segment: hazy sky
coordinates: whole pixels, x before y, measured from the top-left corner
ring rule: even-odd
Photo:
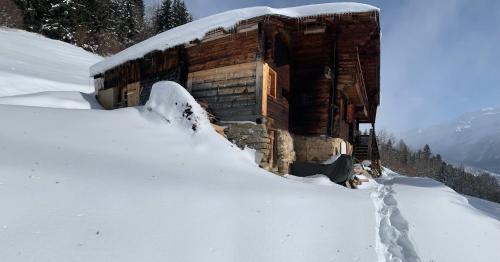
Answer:
[[[500,0],[437,0],[433,1],[421,0],[368,0],[359,2],[375,5],[381,9],[382,45],[381,86],[381,102],[377,122],[377,128],[385,128],[397,133],[412,128],[423,127],[455,118],[465,112],[476,111],[486,107],[500,107]],[[187,5],[195,19],[230,9],[260,5],[275,7],[282,7],[327,2],[331,1],[293,0],[270,0],[266,1],[256,0],[185,0]],[[159,0],[145,0],[155,4]]]

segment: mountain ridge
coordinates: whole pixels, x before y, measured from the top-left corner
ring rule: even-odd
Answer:
[[[488,107],[475,112],[468,112],[456,119],[421,129],[412,129],[401,134],[401,137],[407,142],[410,147],[417,148],[421,148],[424,144],[429,144],[434,153],[441,154],[446,161],[459,164],[487,170],[496,173],[500,173],[500,107]]]

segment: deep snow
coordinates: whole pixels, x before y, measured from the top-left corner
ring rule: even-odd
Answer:
[[[0,96],[10,96],[26,94],[48,91],[75,91],[89,93],[94,92],[93,82],[89,77],[88,70],[89,66],[102,60],[102,58],[75,46],[60,41],[52,40],[37,34],[15,29],[11,29],[0,27]]]
[[[331,259],[341,261],[372,261],[376,255],[373,247],[375,220],[365,214],[374,214],[374,208],[369,198],[369,192],[349,190],[339,186],[330,187],[310,185],[285,179],[259,169],[243,152],[209,128],[199,128],[196,132],[180,123],[167,120],[155,110],[131,108],[112,111],[94,110],[76,110],[0,105],[0,117],[5,127],[0,130],[0,205],[5,211],[0,218],[0,257],[7,261],[285,261],[320,261]],[[177,116],[181,118],[183,111],[179,110]]]
[[[0,104],[9,105],[17,105],[28,106],[57,108],[76,109],[102,109],[102,108],[95,98],[93,94],[89,94],[73,91],[46,91],[37,93],[21,95],[0,97]]]
[[[5,126],[0,131],[0,205],[5,210],[0,217],[0,257],[6,261],[293,261],[396,261],[400,258],[404,261],[489,261],[498,255],[496,247],[500,240],[500,222],[492,216],[471,206],[466,199],[445,186],[430,179],[401,177],[386,171],[377,188],[352,190],[327,182],[319,176],[312,184],[280,177],[262,170],[242,151],[213,131],[206,120],[198,121],[200,128],[193,130],[186,118],[185,109],[174,104],[193,101],[189,94],[176,84],[163,83],[155,86],[149,107],[114,110],[77,110],[0,105],[0,118]],[[191,116],[202,120],[205,115],[195,108]]]

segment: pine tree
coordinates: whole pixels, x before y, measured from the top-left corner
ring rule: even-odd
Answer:
[[[74,38],[76,30],[77,20],[78,16],[77,13],[78,7],[76,2],[72,0],[50,0],[46,2],[48,2],[47,11],[44,18],[41,22],[41,27],[40,29],[43,34],[51,38],[62,40],[67,42],[74,43]]]
[[[51,38],[65,41],[82,47],[88,50],[102,54],[110,54],[118,51],[137,42],[141,37],[142,29],[144,25],[144,4],[142,0],[25,0],[14,0],[21,10],[24,16],[25,29],[31,31],[43,34]]]
[[[155,22],[156,26],[156,33],[160,33],[168,30],[174,27],[173,13],[172,2],[171,0],[163,0],[163,1],[160,7],[156,12]]]
[[[429,145],[427,144],[426,144],[423,149],[423,158],[427,160],[429,159],[432,153]]]
[[[188,23],[192,21],[192,17],[188,11],[186,6],[183,0],[174,0],[172,6],[173,17],[173,21],[174,27],[175,27]]]

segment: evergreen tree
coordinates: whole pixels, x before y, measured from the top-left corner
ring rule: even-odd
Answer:
[[[420,150],[413,152],[401,139],[395,148],[393,144],[394,138],[388,136],[386,132],[379,132],[384,136],[377,139],[379,145],[381,161],[383,165],[404,175],[413,176],[429,177],[443,183],[458,192],[464,194],[482,198],[500,203],[500,184],[495,178],[488,174],[473,174],[466,172],[464,166],[456,167],[450,165],[443,161],[441,155],[433,155],[430,146],[426,145]]]
[[[188,23],[192,21],[192,17],[188,11],[186,6],[183,0],[174,0],[172,6],[173,17],[173,21],[174,27],[175,27]]]
[[[116,52],[127,46],[134,44],[141,39],[141,34],[144,24],[144,4],[142,0],[27,0],[15,0],[17,4],[23,13],[25,29],[31,31],[43,34],[51,38],[65,41],[82,47],[88,50],[102,54],[108,54]]]
[[[401,139],[399,142],[398,147],[399,155],[399,159],[400,163],[404,165],[408,164],[409,156],[410,154],[409,149],[405,142]]]
[[[156,12],[155,22],[156,26],[156,33],[160,33],[168,30],[174,27],[173,13],[172,2],[171,0],[163,0],[163,1],[160,7]]]
[[[423,158],[425,159],[429,159],[432,153],[431,152],[430,146],[427,144],[426,144],[423,149],[422,154],[423,152]]]
[[[155,25],[156,33],[160,33],[181,25],[185,24],[192,21],[192,17],[188,11],[184,1],[180,0],[163,0],[163,1],[160,7],[156,12],[155,19]]]
[[[51,38],[62,40],[67,42],[74,43],[74,38],[76,30],[77,21],[78,17],[77,10],[78,12],[78,6],[76,2],[72,0],[49,0],[46,13],[43,20],[41,22],[41,33]]]

